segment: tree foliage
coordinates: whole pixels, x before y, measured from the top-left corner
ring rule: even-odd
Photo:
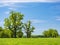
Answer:
[[[20,21],[22,20],[24,15],[18,12],[16,12],[12,11],[11,13],[10,11],[10,15],[9,18],[6,18],[5,21],[4,25],[6,29],[8,29],[12,31],[13,33],[13,37],[17,38],[16,37],[17,31],[21,29],[19,28],[22,28],[22,24],[24,24]]]
[[[0,37],[3,38],[11,38],[13,33],[12,34],[11,30],[4,29],[4,30],[0,32]]]
[[[30,38],[31,36],[32,31],[33,32],[35,28],[32,26],[31,25],[31,21],[28,21],[28,22],[24,24],[25,34],[26,32],[27,38]]]
[[[49,29],[48,31],[44,31],[43,34],[45,37],[57,37],[59,35],[56,29]]]
[[[18,38],[22,38],[23,37],[23,33],[24,32],[21,31],[17,32],[17,36]]]

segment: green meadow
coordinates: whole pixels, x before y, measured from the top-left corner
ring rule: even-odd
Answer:
[[[0,38],[0,45],[60,45],[60,38]]]

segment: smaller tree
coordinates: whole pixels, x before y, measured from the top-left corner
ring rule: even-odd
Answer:
[[[48,31],[44,31],[43,33],[44,37],[49,37],[49,35]]]
[[[59,35],[56,29],[50,29],[48,30],[43,32],[43,35],[46,37],[57,37]]]
[[[26,32],[27,38],[30,38],[31,36],[32,31],[33,32],[35,28],[32,26],[31,25],[31,21],[28,21],[28,22],[24,24],[25,34]]]
[[[59,35],[57,31],[58,30],[54,30],[52,34],[52,37],[58,37]]]
[[[13,33],[9,30],[5,29],[2,31],[1,32],[1,36],[0,37],[3,38],[11,38]]]

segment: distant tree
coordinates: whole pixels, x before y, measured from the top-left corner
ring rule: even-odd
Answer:
[[[58,37],[59,35],[57,31],[58,30],[54,30],[52,34],[52,37]]]
[[[48,30],[49,36],[50,37],[52,37],[52,33],[54,32],[54,29],[50,29]]]
[[[50,29],[48,30],[43,32],[43,35],[46,37],[57,37],[59,35],[56,29]]]
[[[24,24],[20,21],[22,20],[24,15],[18,12],[11,11],[10,14],[9,18],[5,18],[5,23],[4,24],[5,28],[11,30],[13,33],[13,37],[16,38],[18,36],[16,36],[18,29],[19,31],[21,27],[22,29],[22,24]]]
[[[48,31],[49,33],[49,37],[57,37],[58,35],[58,33],[56,29],[50,29]]]
[[[3,29],[5,30],[1,31],[0,36],[2,38],[11,38],[13,33],[9,30]]]
[[[49,37],[49,35],[48,31],[44,31],[43,33],[44,37]]]
[[[31,25],[31,21],[28,21],[28,22],[24,24],[25,34],[26,32],[27,38],[30,38],[31,36],[32,31],[33,32],[35,28],[32,26]]]

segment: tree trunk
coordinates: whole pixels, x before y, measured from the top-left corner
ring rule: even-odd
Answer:
[[[14,38],[16,38],[16,25],[14,28]]]
[[[27,38],[30,38],[31,36],[31,32],[29,31],[27,31]]]
[[[27,33],[27,38],[30,38],[28,31]]]
[[[14,33],[14,38],[16,38],[16,29]]]
[[[31,37],[31,33],[28,27],[27,29],[27,33],[26,31],[27,38],[30,38]]]

